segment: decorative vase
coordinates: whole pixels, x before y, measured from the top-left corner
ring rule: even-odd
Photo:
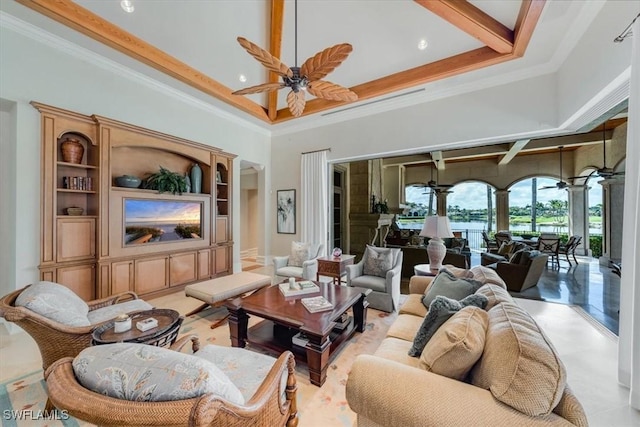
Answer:
[[[333,257],[337,257],[335,258],[341,257],[342,253],[342,251],[339,247],[335,247],[332,252]]]
[[[185,192],[188,193],[192,192],[191,191],[191,181],[188,173],[185,173],[185,184],[186,188]]]
[[[200,193],[202,189],[202,170],[196,162],[191,169],[190,175],[191,179],[191,189],[193,193]]]
[[[69,137],[61,143],[62,158],[64,162],[76,164],[81,164],[84,152],[84,147],[79,140],[74,138]]]
[[[115,180],[117,186],[120,187],[133,188],[137,188],[139,187],[141,183],[141,179],[135,176],[127,175],[122,175],[124,176],[117,177]]]

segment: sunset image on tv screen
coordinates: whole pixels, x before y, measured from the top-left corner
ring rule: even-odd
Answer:
[[[125,199],[124,204],[124,227],[125,231],[124,240],[125,245],[173,241],[184,239],[201,239],[201,231],[202,203],[198,202],[158,200]]]

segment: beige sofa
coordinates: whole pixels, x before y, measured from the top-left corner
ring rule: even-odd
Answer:
[[[486,296],[489,302],[485,310],[481,314],[488,320],[480,351],[480,359],[471,366],[463,381],[436,374],[423,363],[424,351],[420,358],[407,355],[415,335],[427,313],[421,298],[434,278],[415,276],[410,281],[410,295],[400,309],[398,317],[389,330],[386,337],[373,355],[361,355],[356,358],[349,375],[346,387],[347,400],[352,410],[357,413],[358,426],[559,426],[588,426],[584,410],[567,385],[564,367],[551,343],[530,316],[516,304],[506,290],[504,281],[493,271],[481,265],[469,270],[474,278],[486,284],[476,292]],[[441,337],[436,342],[436,335],[451,322],[453,316],[433,336],[434,346],[440,349]],[[454,341],[451,335],[443,333],[450,341]]]

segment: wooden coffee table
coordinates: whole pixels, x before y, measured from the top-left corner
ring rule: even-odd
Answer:
[[[230,313],[229,322],[231,339],[233,347],[245,347],[247,343],[277,351],[291,350],[297,359],[307,363],[311,383],[318,386],[322,385],[326,379],[326,370],[333,355],[356,331],[363,332],[366,322],[366,313],[368,305],[366,297],[372,290],[363,288],[351,287],[315,282],[320,288],[320,292],[285,298],[276,285],[263,288],[246,297],[229,300],[225,304]],[[322,295],[335,305],[332,310],[311,314],[301,303],[299,299]],[[343,330],[333,330],[337,320],[351,308],[354,316]],[[304,348],[292,345],[291,337],[299,332],[303,332],[309,340]],[[255,315],[265,320],[248,329],[249,315]]]

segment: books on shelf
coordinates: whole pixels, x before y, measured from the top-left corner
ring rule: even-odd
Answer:
[[[307,281],[294,282],[294,287],[292,290],[289,282],[280,283],[279,286],[280,291],[285,297],[301,295],[308,294],[321,291],[320,289],[316,284],[312,282],[307,280]]]
[[[314,313],[333,309],[333,304],[329,301],[323,296],[319,296],[315,297],[301,298],[302,303],[309,312]]]
[[[292,344],[301,347],[305,347],[306,345],[309,341],[308,337],[302,332],[299,332],[293,336],[292,339]]]
[[[334,325],[334,329],[337,330],[343,330],[349,325],[351,318],[352,317],[347,314],[349,313],[343,313],[339,318],[335,320],[336,324]]]

